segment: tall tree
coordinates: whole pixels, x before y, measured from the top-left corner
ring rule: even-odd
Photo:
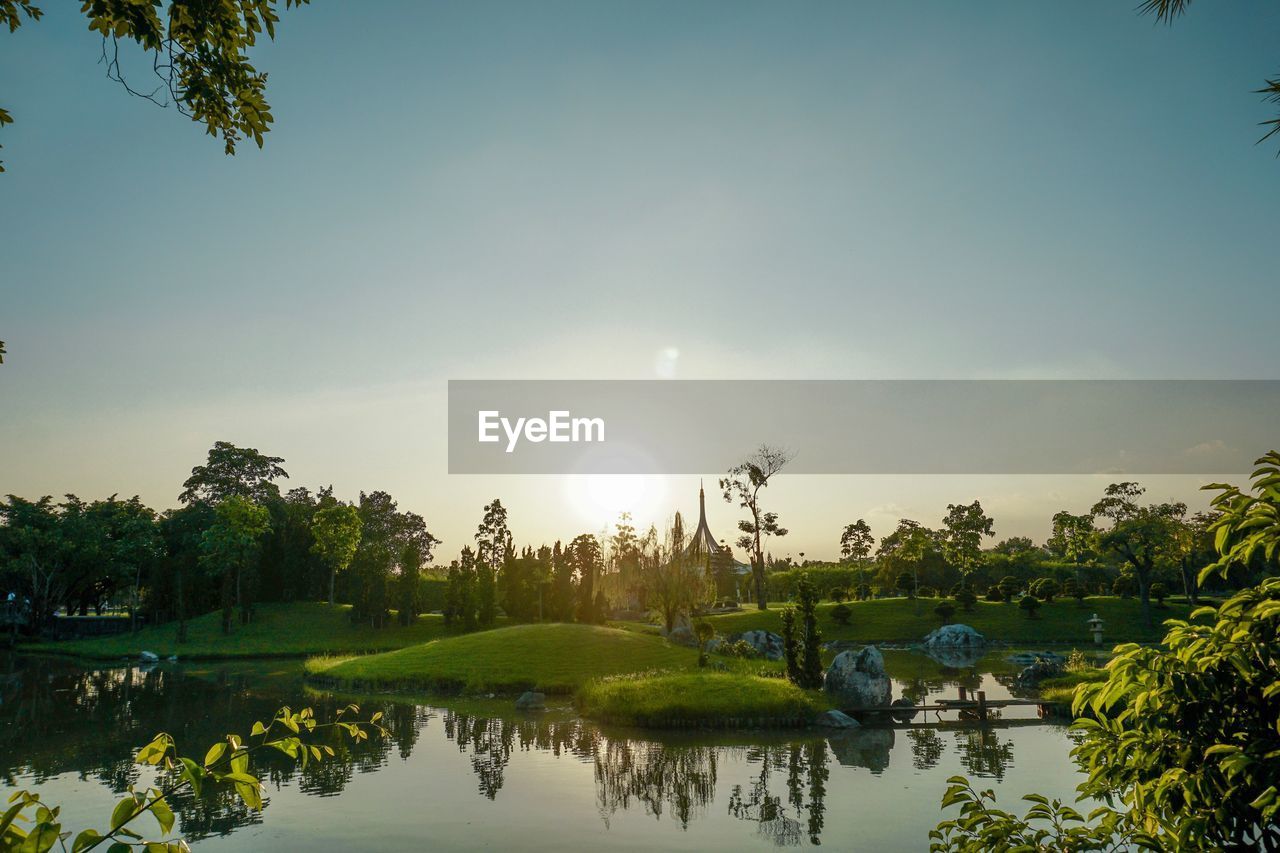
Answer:
[[[421,579],[422,556],[419,544],[411,540],[403,545],[400,554],[397,581],[397,614],[399,623],[403,626],[411,626],[419,613],[419,586]]]
[[[482,627],[490,627],[495,623],[497,606],[497,576],[507,559],[512,556],[512,536],[507,525],[508,513],[497,498],[485,506],[483,518],[474,537],[477,544],[477,569],[478,621]]]
[[[329,569],[328,602],[331,606],[335,604],[335,588],[337,575],[348,568],[355,554],[361,538],[362,524],[359,512],[356,507],[345,504],[336,504],[316,511],[312,521],[313,550],[325,563]]]
[[[206,464],[194,467],[189,478],[185,481],[179,499],[184,505],[199,501],[211,504],[217,504],[232,496],[244,497],[256,503],[264,504],[270,499],[279,497],[279,490],[273,480],[289,477],[282,467],[283,458],[267,456],[252,448],[240,448],[227,442],[217,441],[209,451]]]
[[[1122,482],[1108,485],[1103,496],[1092,508],[1092,515],[1109,519],[1112,526],[1096,534],[1098,550],[1115,554],[1131,567],[1138,585],[1144,621],[1149,627],[1152,623],[1149,589],[1159,561],[1176,559],[1179,527],[1187,509],[1185,503],[1177,502],[1141,505],[1137,502],[1146,490],[1135,482]]]
[[[594,535],[585,533],[576,537],[570,544],[566,553],[568,560],[579,580],[578,591],[577,620],[583,623],[596,623],[601,615],[596,612],[595,584],[602,565],[602,556],[599,542]]]
[[[964,505],[949,504],[947,515],[943,518],[942,549],[945,559],[960,572],[966,586],[969,578],[980,563],[982,537],[994,537],[993,519],[986,515],[979,501],[975,500],[972,504]]]
[[[216,505],[213,523],[202,535],[202,561],[206,568],[221,579],[222,631],[227,634],[231,631],[234,592],[256,557],[260,539],[269,528],[269,514],[265,508],[240,495],[231,495]]]
[[[750,518],[739,522],[739,528],[743,535],[738,541],[738,545],[750,552],[755,595],[758,609],[767,610],[767,586],[765,578],[765,563],[764,544],[769,536],[785,536],[788,531],[778,525],[777,514],[764,511],[761,505],[760,493],[794,456],[785,449],[762,444],[756,451],[728,472],[728,476],[719,480],[726,503],[735,503],[749,513]]]

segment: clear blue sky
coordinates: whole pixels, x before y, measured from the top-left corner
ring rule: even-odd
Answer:
[[[598,528],[553,482],[446,477],[441,405],[448,377],[652,377],[665,349],[678,349],[677,377],[1273,377],[1280,358],[1275,240],[1276,144],[1253,146],[1272,110],[1251,92],[1280,70],[1280,7],[1268,2],[1200,3],[1171,28],[1135,14],[1132,3],[852,3],[692,2],[332,3],[284,13],[277,42],[256,51],[277,122],[262,152],[250,146],[232,159],[188,120],[130,97],[102,76],[98,42],[71,4],[45,2],[46,20],[0,36],[0,101],[18,122],[0,133],[0,334],[10,353],[0,372],[0,493],[135,494],[160,507],[174,505],[181,480],[217,438],[285,456],[296,483],[387,490],[426,516],[451,552],[469,537],[488,497],[507,499],[517,537],[536,542]],[[867,514],[882,536],[900,511],[935,525],[949,502],[980,497],[995,507],[999,533],[1043,535],[1051,511],[1092,500],[1096,482],[805,479],[778,489],[792,550],[830,556],[839,524]],[[652,512],[694,508],[696,482],[667,483]],[[1189,497],[1195,482],[1169,481],[1152,492]],[[728,535],[734,513],[716,505],[718,526]]]

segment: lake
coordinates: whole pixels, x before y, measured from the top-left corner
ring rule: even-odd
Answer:
[[[150,781],[151,770],[132,763],[133,752],[161,730],[174,734],[184,753],[198,755],[229,730],[247,734],[253,719],[269,719],[280,705],[312,706],[322,721],[350,700],[384,713],[389,737],[338,750],[337,758],[300,769],[281,759],[260,764],[268,804],[263,814],[247,810],[226,790],[174,798],[179,828],[197,849],[212,851],[318,851],[404,849],[590,849],[735,850],[822,845],[844,850],[917,851],[928,848],[927,832],[941,819],[940,803],[949,775],[965,773],[998,792],[1002,806],[1022,810],[1017,797],[1035,791],[1072,801],[1079,776],[1068,755],[1072,740],[1064,724],[1036,722],[1036,708],[1007,709],[1006,724],[982,729],[949,723],[902,728],[863,728],[847,733],[754,731],[659,733],[601,727],[577,718],[566,698],[539,715],[515,713],[510,699],[395,699],[329,695],[304,686],[298,661],[155,665],[150,668],[77,665],[69,660],[9,655],[0,678],[0,759],[6,788],[27,787],[64,806],[65,829],[103,826],[125,785]],[[888,651],[885,660],[895,680],[895,697],[952,698],[960,685],[985,690],[991,699],[1027,694],[1011,688],[1014,669],[994,654],[968,670],[947,668],[914,651]]]

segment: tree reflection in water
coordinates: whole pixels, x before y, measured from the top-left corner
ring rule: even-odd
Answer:
[[[656,819],[668,818],[684,829],[706,814],[727,771],[744,775],[727,789],[729,816],[756,824],[756,832],[778,846],[821,843],[831,762],[880,774],[888,768],[898,732],[890,728],[865,727],[822,737],[776,733],[751,735],[752,744],[722,736],[684,735],[664,737],[615,736],[579,719],[554,716],[509,718],[386,701],[363,701],[365,712],[382,711],[388,737],[356,743],[334,738],[335,758],[302,768],[283,757],[261,756],[255,768],[263,777],[268,795],[291,785],[311,796],[337,796],[359,775],[379,770],[395,757],[408,759],[432,722],[469,762],[481,796],[493,801],[500,795],[513,752],[534,750],[577,759],[592,766],[599,815],[606,824],[619,812],[640,810]],[[242,664],[231,674],[215,666],[83,669],[67,661],[9,656],[0,672],[0,770],[7,784],[35,787],[65,773],[96,781],[117,795],[136,783],[149,784],[151,770],[132,763],[135,750],[159,731],[169,732],[184,746],[201,749],[233,730],[245,733],[252,720],[270,718],[280,705],[312,705],[320,718],[329,718],[350,700],[316,693],[302,698],[296,670],[286,666],[281,680],[271,681],[276,665],[255,668]],[[210,784],[199,798],[188,792],[172,799],[181,832],[193,841],[261,822],[261,814],[247,810],[231,792]],[[959,760],[971,775],[1001,779],[1012,759],[1012,744],[993,730],[957,729],[953,731]],[[913,765],[924,771],[940,764],[946,748],[938,728],[907,728]],[[922,697],[941,686],[933,674],[915,679],[915,691]],[[948,672],[943,677],[966,682],[972,674]]]

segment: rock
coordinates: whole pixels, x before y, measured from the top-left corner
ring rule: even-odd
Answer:
[[[843,706],[855,709],[885,706],[889,704],[892,694],[892,684],[885,670],[883,656],[875,646],[868,646],[857,652],[849,651],[841,652],[832,662],[825,675],[824,690]]]
[[[158,662],[160,659],[156,653],[144,650],[140,652],[140,659],[145,662]]]
[[[827,728],[844,729],[856,728],[860,725],[858,721],[846,714],[838,710],[829,710],[819,715],[815,722],[816,725]]]
[[[781,636],[762,629],[756,629],[732,636],[729,641],[743,641],[755,648],[758,654],[762,657],[769,660],[780,660],[784,659],[783,642]]]
[[[673,621],[673,628],[669,631],[663,629],[662,633],[670,642],[687,646],[696,646],[697,642],[690,616],[683,612],[677,614]]]
[[[925,652],[933,659],[944,666],[956,669],[972,668],[984,654],[986,647],[986,641],[984,636],[969,626],[961,624],[950,624],[934,630],[923,641]]]
[[[515,705],[517,710],[531,711],[534,710],[545,710],[545,694],[539,692],[527,691],[517,698]]]
[[[1007,659],[1009,662],[1025,666],[1032,665],[1044,661],[1060,664],[1066,663],[1066,657],[1051,651],[1040,651],[1038,652],[1021,652],[1010,655]]]
[[[916,716],[918,712],[913,701],[905,697],[894,700],[891,704],[891,708],[896,709],[892,713],[893,717],[899,722],[906,723]]]
[[[951,624],[939,628],[933,631],[924,639],[923,643],[926,648],[962,648],[985,647],[986,641],[984,636],[969,626],[961,624]]]
[[[172,662],[177,662],[178,660],[178,656],[176,655],[172,655],[167,658],[167,661]]]
[[[854,641],[846,640],[833,640],[823,644],[822,648],[827,651],[838,653],[838,652],[860,648],[861,644]]]
[[[1044,679],[1057,676],[1063,674],[1064,669],[1061,663],[1047,659],[1041,659],[1023,669],[1016,678],[1016,682],[1019,686],[1028,687],[1035,687]]]

